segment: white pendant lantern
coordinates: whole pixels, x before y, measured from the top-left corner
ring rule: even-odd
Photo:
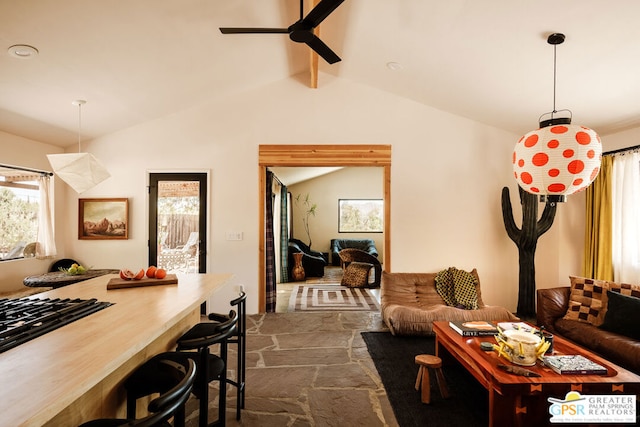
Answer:
[[[74,189],[78,194],[84,192],[110,177],[109,173],[99,161],[91,154],[81,152],[81,107],[87,102],[83,100],[77,100],[72,103],[78,107],[79,114],[78,135],[78,143],[79,153],[51,154],[47,156],[49,161],[56,175]]]
[[[516,144],[513,154],[513,167],[515,178],[522,189],[530,193],[539,195],[552,202],[565,201],[566,197],[588,187],[598,175],[601,163],[602,145],[599,137],[595,131],[586,127],[571,124],[571,117],[554,117],[558,112],[555,108],[555,46],[564,42],[564,34],[554,33],[548,37],[548,43],[554,45],[554,109],[550,119],[540,122],[540,128],[524,135]]]
[[[77,193],[81,193],[90,189],[111,176],[109,173],[91,153],[66,153],[64,154],[57,154],[47,155],[49,161],[56,175],[74,189]]]
[[[567,196],[584,189],[591,184],[599,172],[601,160],[602,146],[599,138],[595,131],[585,127],[574,125],[557,124],[536,130],[525,134],[516,145],[513,155],[513,163],[515,177],[521,187],[526,191],[533,194],[555,196]]]

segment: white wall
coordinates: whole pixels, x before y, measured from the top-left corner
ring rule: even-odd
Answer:
[[[304,195],[309,194],[311,202],[317,204],[317,214],[310,217],[310,231],[314,250],[325,252],[330,252],[330,240],[336,238],[355,239],[366,238],[374,240],[381,262],[384,258],[384,235],[380,233],[338,233],[338,199],[383,199],[384,194],[383,181],[384,169],[379,167],[349,167],[288,187],[294,200],[297,195]],[[293,237],[298,239],[308,244],[308,238],[302,222],[303,212],[302,206],[296,206],[294,201],[293,210]]]
[[[467,269],[478,268],[485,302],[516,310],[518,271],[517,248],[507,237],[502,220],[500,197],[502,186],[510,187],[517,224],[520,218],[517,190],[510,163],[513,146],[519,136],[357,84],[322,74],[320,88],[313,90],[293,78],[213,104],[206,104],[82,144],[103,162],[113,176],[81,197],[130,197],[130,239],[125,241],[79,241],[74,233],[77,219],[77,195],[71,191],[66,201],[66,214],[61,220],[70,232],[64,235],[69,254],[94,267],[138,267],[147,265],[147,203],[146,178],[148,170],[211,170],[211,192],[208,272],[232,272],[235,276],[231,284],[244,284],[249,296],[248,312],[258,311],[258,177],[258,144],[392,144],[391,201],[391,271],[435,271],[452,266]],[[562,276],[579,273],[582,254],[574,249],[581,247],[584,232],[578,227],[584,213],[573,207],[581,202],[577,198],[560,208],[554,227],[539,240],[537,255],[537,282],[554,287]],[[233,287],[210,303],[213,310],[226,310],[235,291]],[[223,236],[230,230],[244,232],[244,241],[226,241]]]
[[[478,267],[484,285],[483,294],[488,302],[515,308],[517,289],[517,251],[504,232],[500,211],[499,193],[503,185],[515,186],[510,165],[510,155],[517,136],[366,87],[323,75],[321,87],[313,91],[292,78],[212,105],[204,105],[93,141],[88,148],[116,175],[88,192],[87,197],[127,197],[131,199],[130,239],[124,242],[80,241],[73,239],[69,242],[74,252],[82,253],[89,263],[99,263],[115,267],[146,264],[146,207],[145,170],[210,168],[212,177],[211,227],[209,241],[210,272],[231,272],[235,274],[234,283],[244,283],[249,293],[249,311],[258,311],[258,180],[257,153],[259,144],[392,144],[392,271],[435,271],[453,265],[463,268]],[[244,231],[244,241],[232,242],[224,240],[224,233],[229,230]],[[228,299],[220,298],[224,308]]]
[[[629,147],[633,146],[640,145],[640,127],[612,134],[602,138],[603,151],[610,151]]]

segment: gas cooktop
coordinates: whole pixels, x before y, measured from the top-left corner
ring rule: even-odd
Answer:
[[[23,298],[19,299],[0,299],[0,353],[11,349],[26,342],[112,305],[108,302],[100,302],[95,299],[34,299]]]

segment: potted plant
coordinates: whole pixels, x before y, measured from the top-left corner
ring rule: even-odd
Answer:
[[[309,220],[310,216],[315,216],[317,208],[317,204],[310,201],[308,192],[303,198],[302,194],[298,194],[295,199],[296,206],[302,209],[304,214],[302,220],[305,230],[309,240],[308,248],[311,248],[312,244],[309,227]]]

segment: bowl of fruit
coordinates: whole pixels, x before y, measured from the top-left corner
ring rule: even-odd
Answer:
[[[65,268],[61,267],[58,269],[68,275],[72,276],[84,274],[89,270],[85,267],[76,263],[75,263],[70,266],[71,267]]]

